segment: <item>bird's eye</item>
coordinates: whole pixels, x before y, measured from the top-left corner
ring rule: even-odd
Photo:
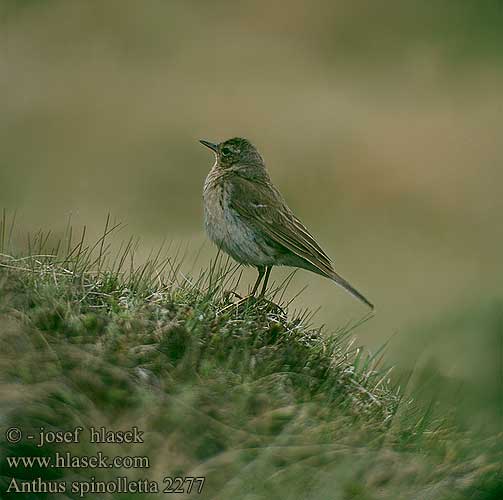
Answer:
[[[223,146],[222,151],[223,156],[228,156],[232,154],[232,150],[228,147],[224,147]]]

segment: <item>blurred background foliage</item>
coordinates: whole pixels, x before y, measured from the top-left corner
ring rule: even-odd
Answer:
[[[202,231],[201,188],[213,160],[197,139],[221,140],[237,135],[249,137],[263,153],[272,177],[292,207],[334,259],[338,270],[377,303],[377,315],[358,330],[359,340],[373,350],[389,340],[388,359],[417,386],[424,387],[426,401],[435,393],[438,400],[453,406],[460,419],[474,429],[496,428],[502,415],[502,341],[503,145],[500,137],[503,126],[503,2],[498,0],[388,1],[259,1],[250,2],[178,0],[121,1],[3,0],[0,4],[0,206],[17,213],[19,239],[40,228],[62,234],[69,218],[77,230],[85,224],[90,235],[100,233],[107,213],[127,224],[123,237],[139,235],[144,255],[167,239],[185,247],[187,269],[204,267],[215,252]],[[358,303],[328,281],[306,272],[296,273],[292,291],[310,285],[296,302],[297,307],[321,308],[317,319],[334,329],[366,313]],[[245,272],[242,289],[255,278],[252,270]],[[274,270],[275,279],[281,279],[288,270]]]

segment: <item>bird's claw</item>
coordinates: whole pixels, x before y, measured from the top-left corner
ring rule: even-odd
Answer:
[[[264,295],[260,295],[257,297],[253,295],[242,297],[239,294],[235,293],[233,294],[240,299],[237,302],[233,302],[220,309],[217,314],[219,315],[225,312],[234,307],[238,310],[246,306],[246,307],[251,306],[256,307],[265,312],[279,314],[286,316],[285,311],[281,307],[270,300],[266,299]]]

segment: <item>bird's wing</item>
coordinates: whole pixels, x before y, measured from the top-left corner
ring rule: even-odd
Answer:
[[[320,247],[306,228],[293,214],[287,206],[280,193],[267,182],[253,181],[244,177],[234,176],[232,180],[230,207],[251,225],[261,230],[274,241],[311,264],[320,274],[335,281],[355,297],[374,309],[374,305],[348,282],[334,270],[331,260]]]
[[[332,262],[299,219],[297,219],[287,206],[280,193],[267,183],[252,181],[242,177],[234,176],[232,180],[232,186],[230,202],[230,207],[249,223],[261,230],[274,241],[310,263],[323,275],[331,278],[334,272]]]

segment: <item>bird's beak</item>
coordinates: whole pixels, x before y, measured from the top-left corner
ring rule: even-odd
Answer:
[[[218,148],[218,145],[205,140],[200,140],[199,142],[202,144],[215,152],[217,152]]]

